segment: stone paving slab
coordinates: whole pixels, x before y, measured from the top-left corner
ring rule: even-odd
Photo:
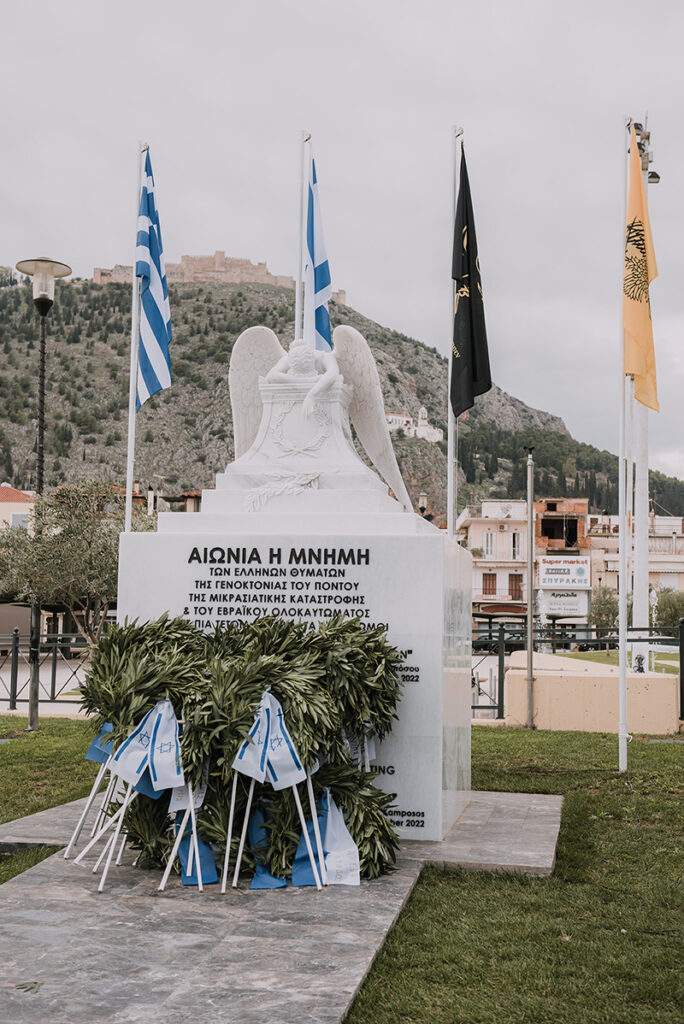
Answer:
[[[214,885],[201,894],[172,878],[164,894],[156,891],[160,873],[139,871],[128,863],[110,870],[104,894],[97,893],[99,877],[91,872],[95,855],[79,866],[57,854],[0,887],[0,962],[4,967],[0,989],[1,1024],[35,1024],[43,1019],[54,1024],[145,1024],[162,1021],[169,1024],[336,1024],[343,1019],[387,934],[412,891],[424,863],[545,874],[552,872],[560,817],[561,797],[474,792],[460,795],[454,807],[457,818],[443,842],[403,842],[395,873],[357,887],[332,887],[321,892],[297,888],[251,892],[245,887],[222,896]],[[0,826],[0,847],[43,844],[66,844],[84,801],[78,801]],[[41,982],[38,992],[26,992],[13,987],[24,982]]]

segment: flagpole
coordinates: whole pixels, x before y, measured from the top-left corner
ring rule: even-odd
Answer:
[[[619,700],[619,721],[618,734],[619,772],[627,772],[627,709],[626,654],[627,590],[627,475],[626,452],[626,405],[627,393],[625,367],[625,335],[622,317],[622,299],[624,284],[624,256],[627,213],[627,179],[628,152],[624,151],[624,199],[622,223],[621,254],[622,277],[620,291],[620,310],[621,385],[619,409],[619,572],[618,599]],[[626,123],[627,133],[631,127],[631,118]]]
[[[451,290],[450,342],[449,349],[447,398],[448,412],[447,461],[447,536],[454,536],[455,508],[455,482],[457,478],[457,468],[455,464],[455,435],[457,426],[453,412],[450,393],[452,374],[454,317],[456,283],[452,279]],[[453,131],[452,162],[452,232],[455,222],[457,198],[457,174],[459,139],[464,135],[463,127],[454,126]]]
[[[649,495],[648,478],[648,408],[639,401],[633,400],[633,409],[634,508],[633,519],[634,529],[632,625],[642,630],[647,629],[649,624],[649,575],[648,552]],[[647,115],[644,120],[644,131],[641,137],[645,145],[645,151],[642,155],[642,173],[646,200],[648,192],[648,166],[653,157],[650,148],[650,133],[646,133]],[[636,655],[642,655],[642,669],[648,671],[649,641],[632,645],[632,666],[634,670]]]
[[[135,450],[136,403],[139,331],[140,284],[136,274],[136,253],[134,249],[132,273],[131,322],[131,352],[130,365],[128,433],[125,502],[125,519],[124,532],[131,533],[132,519],[132,496]],[[148,148],[147,144],[139,143],[137,151],[138,163],[135,221],[135,237],[137,250],[137,236],[142,180],[142,155]]]
[[[299,189],[299,213],[298,236],[298,260],[296,284],[295,321],[294,339],[296,340],[302,337],[302,297],[303,275],[304,225],[304,185],[306,144],[311,138],[311,134],[302,130],[300,140],[300,166]]]

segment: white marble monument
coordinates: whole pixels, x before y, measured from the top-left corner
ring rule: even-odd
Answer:
[[[277,614],[292,620],[317,621],[338,613],[387,626],[389,640],[404,652],[403,694],[393,735],[377,746],[379,784],[398,795],[393,820],[404,837],[439,840],[452,821],[450,795],[470,786],[470,556],[455,541],[414,513],[391,444],[375,362],[365,339],[351,327],[336,327],[333,352],[320,353],[297,341],[286,353],[271,330],[259,326],[245,331],[234,345],[229,374],[236,458],[216,480],[216,489],[203,491],[201,513],[159,513],[158,532],[121,535],[118,617],[145,621],[168,611],[208,630],[225,621]],[[364,464],[353,444],[350,421],[375,470]]]

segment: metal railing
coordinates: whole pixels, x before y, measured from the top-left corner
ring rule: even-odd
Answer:
[[[527,631],[524,625],[507,625],[502,623],[493,628],[475,633],[472,639],[473,659],[480,655],[480,659],[472,662],[472,712],[490,712],[498,719],[504,719],[504,695],[505,656],[514,650],[527,650]],[[595,651],[618,649],[618,634],[616,628],[601,628],[585,626],[571,628],[539,626],[533,632],[533,649],[537,652],[547,651],[553,653],[564,650]],[[667,628],[648,628],[628,627],[627,632],[627,645],[648,644],[651,648],[666,647],[679,651],[679,716],[684,719],[684,619],[680,619],[679,627]],[[486,657],[493,655],[497,657],[497,670],[489,667],[487,683],[481,680],[478,669]]]
[[[41,634],[39,648],[39,703],[55,702],[75,704],[80,703],[79,689],[84,680],[90,659],[91,651],[80,634]],[[15,710],[19,704],[29,704],[30,664],[30,635],[21,635],[16,626],[11,635],[0,635],[0,702],[9,701],[9,710]]]

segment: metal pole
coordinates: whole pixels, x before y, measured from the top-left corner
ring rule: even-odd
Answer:
[[[684,715],[684,618],[680,618],[679,623],[679,714],[680,720]]]
[[[19,644],[19,628],[14,626],[12,637],[10,680],[9,710],[16,710],[17,696],[18,668]]]
[[[298,236],[298,259],[296,281],[295,312],[294,341],[302,337],[302,298],[303,276],[304,222],[304,188],[305,154],[306,143],[310,140],[311,136],[307,131],[301,131],[300,156],[299,201]]]
[[[634,541],[632,626],[646,631],[649,623],[649,567],[648,546],[649,542],[648,437],[649,424],[647,407],[635,400],[633,406],[633,455],[635,470],[634,495]],[[650,147],[650,132],[646,131],[646,118],[643,131],[639,133],[644,144],[641,167],[644,183],[644,194],[648,194],[648,168],[653,156]],[[648,664],[649,643],[632,644],[632,666]],[[635,662],[638,655],[642,656],[642,663]],[[636,635],[641,638],[641,633]]]
[[[39,377],[38,400],[38,425],[36,493],[42,496],[44,480],[44,440],[45,418],[45,377],[46,355],[46,314],[40,314],[39,351]]]
[[[628,586],[627,573],[627,545],[632,541],[627,535],[627,482],[625,418],[626,392],[624,328],[621,314],[620,319],[620,359],[621,371],[619,413],[619,589],[618,597],[619,609],[618,613],[619,685],[619,724],[618,728],[619,772],[627,772],[627,710],[626,655],[627,591]],[[628,154],[625,146],[624,157],[624,199],[621,248],[623,265],[624,261],[627,197],[627,166]],[[623,275],[621,275],[620,288],[620,308],[622,308],[623,284]],[[629,119],[625,125],[629,134],[631,124]]]
[[[129,403],[126,480],[124,532],[131,532],[132,520],[132,493],[134,469],[138,358],[140,293],[140,282],[136,274],[136,250],[133,254],[131,312],[131,343],[129,389]],[[137,229],[140,211],[140,200],[142,184],[142,155],[149,148],[138,143],[137,157],[138,165],[135,222],[135,237],[137,250]]]
[[[41,602],[36,598],[31,608],[29,658],[29,689],[28,730],[33,731],[38,728],[39,708],[39,697]],[[46,312],[40,312],[39,323],[39,367],[37,454],[36,489],[37,496],[42,496],[44,483],[44,443],[45,421],[45,378],[46,356]]]
[[[499,624],[498,649],[498,699],[497,718],[504,719],[504,694],[505,654],[505,629],[503,624]]]
[[[451,334],[449,348],[447,395],[448,401],[447,448],[447,532],[448,536],[454,536],[455,510],[455,480],[457,476],[457,470],[455,450],[455,435],[456,423],[451,403],[451,383],[453,359],[453,342],[455,295],[455,283],[452,278],[451,284],[450,323],[450,330]],[[459,139],[463,136],[464,130],[460,127],[454,127],[453,132],[452,163],[452,226],[455,225],[457,198],[457,172]]]
[[[526,726],[530,729],[534,729],[533,682],[534,682],[533,667],[534,637],[534,462],[532,454],[534,448],[530,447],[526,449],[528,454],[527,459],[527,721]]]

